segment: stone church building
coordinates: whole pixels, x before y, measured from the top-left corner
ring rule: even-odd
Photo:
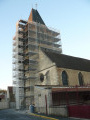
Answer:
[[[36,84],[43,85],[52,85],[69,86],[85,86],[90,84],[90,61],[85,59],[74,57],[62,54],[56,53],[51,51],[45,50],[43,50],[39,52],[39,71],[40,79],[39,83]]]
[[[41,113],[52,114],[66,116],[75,117],[90,118],[90,112],[90,99],[90,60],[74,57],[62,54],[62,45],[60,44],[61,40],[59,31],[49,27],[45,24],[38,11],[32,8],[28,19],[24,20],[20,19],[16,24],[16,30],[15,34],[13,38],[13,84],[15,89],[16,109],[28,109],[31,104],[35,104],[35,111]],[[86,115],[88,117],[86,117],[82,115]],[[74,113],[77,112],[78,110],[78,113]]]
[[[68,116],[68,113],[67,106],[73,106],[81,105],[85,105],[89,106],[90,104],[90,61],[85,59],[74,57],[50,51],[44,49],[39,51],[39,79],[35,87],[35,107],[37,112],[52,114],[66,116]],[[80,106],[78,107],[80,108]],[[89,108],[90,110],[90,107]]]

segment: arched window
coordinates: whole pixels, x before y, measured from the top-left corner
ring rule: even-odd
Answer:
[[[43,82],[44,80],[44,76],[42,72],[40,75],[40,81]]]
[[[63,71],[62,74],[62,82],[64,86],[68,86],[68,77],[66,71]]]
[[[83,86],[83,76],[81,72],[79,72],[78,77],[79,81],[79,85],[82,86]]]

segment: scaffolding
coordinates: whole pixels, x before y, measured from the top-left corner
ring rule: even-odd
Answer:
[[[39,49],[44,49],[51,50],[55,52],[62,53],[61,43],[60,34],[57,30],[50,28],[45,25],[35,22],[30,22],[22,20],[19,20],[16,25],[16,33],[14,38],[13,39],[13,83],[16,88],[16,109],[20,109],[23,108],[30,106],[29,105],[34,103],[34,86],[37,79],[38,81],[38,76],[37,72],[38,70],[38,66],[39,56],[38,58]]]

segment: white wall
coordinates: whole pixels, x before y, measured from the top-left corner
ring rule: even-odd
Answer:
[[[52,100],[51,89],[45,89],[45,87],[41,87],[35,86],[35,90],[34,93],[35,91],[34,95],[35,93],[34,99],[35,97],[35,112],[43,113],[46,114],[46,107],[45,94],[47,98],[47,111],[49,115],[60,115],[66,117],[68,116],[68,111],[66,106],[62,106],[61,108],[61,106],[57,106],[57,107],[52,106]]]
[[[67,107],[63,106],[63,107],[56,106],[58,107],[48,107],[47,111],[48,113],[48,115],[54,115],[59,116],[68,117],[68,111]],[[41,113],[46,114],[46,107],[35,107],[35,112],[37,112]]]
[[[45,96],[47,97],[47,105],[48,107],[52,105],[52,98],[51,93],[51,89],[46,89],[42,87],[35,87],[34,96],[35,94],[34,98],[35,102],[35,106],[38,107],[46,107],[46,103]]]

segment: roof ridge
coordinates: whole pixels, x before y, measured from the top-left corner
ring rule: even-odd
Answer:
[[[43,50],[43,51],[48,58],[54,63],[55,63],[57,67],[65,68],[70,69],[78,70],[82,71],[86,71],[90,72],[90,60],[77,57],[65,55],[66,54],[62,54],[51,51]]]

